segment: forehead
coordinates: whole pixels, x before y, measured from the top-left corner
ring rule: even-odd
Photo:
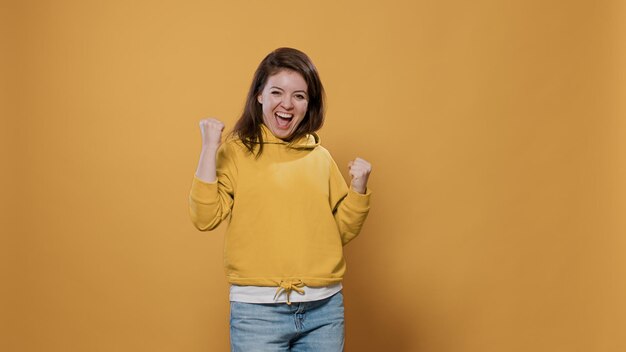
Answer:
[[[305,80],[301,74],[295,71],[291,70],[283,69],[268,77],[266,84],[266,88],[269,87],[277,87],[285,89],[294,90],[307,90],[307,84]]]

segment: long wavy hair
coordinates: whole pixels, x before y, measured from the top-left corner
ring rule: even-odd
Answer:
[[[325,109],[324,107],[325,93],[316,68],[306,54],[296,49],[290,48],[278,48],[266,56],[259,65],[254,74],[251,86],[248,92],[243,112],[232,131],[232,135],[238,137],[247,149],[258,157],[263,153],[263,135],[261,126],[263,122],[262,105],[258,102],[257,97],[262,91],[269,77],[283,70],[289,70],[297,72],[302,76],[307,84],[307,93],[309,98],[307,111],[303,119],[287,141],[292,142],[308,134],[318,131],[323,126]],[[258,150],[255,150],[258,145]]]

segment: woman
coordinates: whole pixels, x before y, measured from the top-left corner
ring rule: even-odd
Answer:
[[[345,270],[342,247],[358,235],[368,213],[370,194],[366,185],[372,168],[367,161],[357,158],[349,163],[351,183],[349,188],[328,151],[320,145],[316,132],[324,122],[324,91],[317,70],[306,54],[292,48],[279,48],[266,56],[255,72],[242,115],[225,143],[220,143],[225,124],[214,118],[201,120],[202,151],[190,195],[190,212],[193,223],[201,230],[212,230],[229,217],[229,225],[225,240],[224,260],[227,278],[230,284],[231,318],[231,351],[342,351],[344,342],[344,321],[342,287],[341,283]]]

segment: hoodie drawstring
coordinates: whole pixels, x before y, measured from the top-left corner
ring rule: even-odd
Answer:
[[[285,292],[287,299],[287,304],[291,306],[290,295],[293,290],[300,294],[304,294],[304,290],[300,288],[305,284],[300,280],[295,282],[291,281],[283,281],[281,280],[274,297],[274,301],[281,293]]]

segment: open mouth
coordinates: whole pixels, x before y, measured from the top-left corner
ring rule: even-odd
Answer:
[[[275,115],[278,127],[284,129],[288,128],[290,123],[293,118],[294,115],[292,114],[281,112],[276,112]]]

